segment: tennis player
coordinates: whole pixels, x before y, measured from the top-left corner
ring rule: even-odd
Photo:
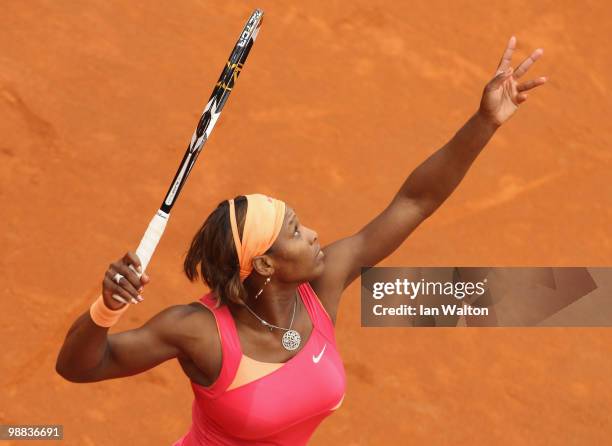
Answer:
[[[197,301],[164,309],[139,328],[109,335],[108,330],[130,304],[142,302],[142,289],[151,280],[145,273],[140,277],[132,269],[140,269],[140,260],[131,251],[108,267],[102,285],[102,295],[70,328],[57,359],[56,371],[68,381],[83,383],[129,376],[146,371],[167,360],[177,358],[194,391],[191,429],[172,446],[221,445],[305,445],[321,421],[340,407],[345,396],[346,382],[344,367],[337,348],[334,330],[340,298],[344,289],[359,276],[361,266],[374,266],[398,248],[411,232],[448,198],[497,129],[509,119],[527,98],[527,91],[546,83],[545,77],[518,83],[544,50],[538,48],[513,71],[509,64],[517,41],[512,35],[493,78],[486,84],[478,109],[448,143],[419,165],[408,177],[384,211],[355,234],[321,248],[317,232],[303,224],[296,210],[281,200],[258,193],[223,201],[213,210],[193,238],[184,262],[184,272],[192,282],[200,277],[211,290]]]

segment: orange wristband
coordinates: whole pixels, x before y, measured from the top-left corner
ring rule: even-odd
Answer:
[[[103,300],[103,296],[101,294],[98,299],[90,306],[90,315],[95,324],[102,327],[110,327],[116,324],[119,319],[130,305],[128,304],[117,310],[113,310],[107,307]]]

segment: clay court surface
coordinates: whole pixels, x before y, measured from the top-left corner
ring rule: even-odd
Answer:
[[[55,359],[70,324],[94,302],[107,264],[136,246],[165,193],[212,88],[245,20],[255,6],[266,12],[261,33],[226,108],[182,192],[148,272],[153,280],[145,292],[145,303],[129,310],[112,332],[135,328],[166,306],[194,301],[207,291],[202,285],[189,283],[180,270],[191,237],[219,201],[240,194],[262,192],[288,201],[306,225],[317,229],[322,245],[357,231],[386,206],[411,170],[450,139],[476,109],[484,86],[492,76],[510,35],[517,35],[514,68],[538,46],[546,51],[524,78],[550,77],[497,133],[451,198],[380,266],[612,266],[612,166],[610,114],[610,8],[607,2],[419,2],[219,2],[30,1],[4,1],[0,18],[0,189],[1,207],[0,424],[64,424],[66,445],[170,445],[190,427],[192,391],[176,360],[133,377],[90,384],[70,384],[54,372]],[[340,410],[320,424],[311,445],[606,444],[612,434],[612,330],[604,328],[361,328],[358,279],[343,295],[337,323],[337,340],[347,370],[347,395]]]

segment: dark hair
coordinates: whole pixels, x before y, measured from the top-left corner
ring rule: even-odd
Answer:
[[[229,202],[224,199],[207,218],[193,238],[184,262],[184,271],[189,280],[194,283],[200,275],[202,280],[214,293],[218,299],[217,307],[230,301],[240,303],[246,300],[247,292],[240,278],[240,266],[230,223]],[[236,213],[236,221],[241,243],[248,204],[247,198],[242,195],[234,198]],[[272,250],[270,248],[266,254]]]

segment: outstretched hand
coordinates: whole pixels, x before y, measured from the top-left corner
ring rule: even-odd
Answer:
[[[482,116],[496,125],[500,125],[509,119],[518,108],[519,105],[526,101],[529,95],[525,92],[541,85],[545,83],[548,79],[547,77],[541,77],[518,84],[518,79],[524,75],[529,69],[533,63],[542,56],[543,51],[542,47],[537,49],[514,70],[510,66],[512,55],[516,45],[516,37],[512,36],[502,57],[494,77],[486,86],[484,90],[480,105],[479,112]]]

